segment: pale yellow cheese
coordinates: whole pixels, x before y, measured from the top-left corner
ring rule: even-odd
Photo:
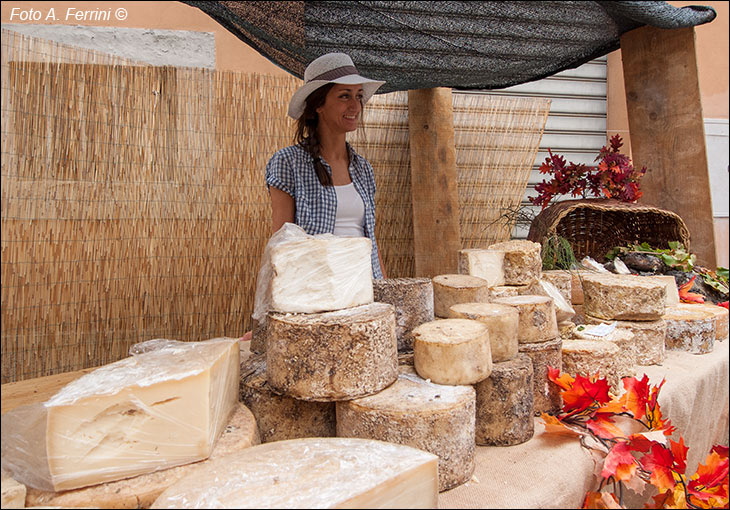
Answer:
[[[237,341],[217,339],[203,342],[174,342],[169,347],[142,353],[102,367],[70,383],[42,405],[18,408],[2,416],[2,460],[14,466],[12,474],[24,473],[29,478],[18,480],[38,489],[60,491],[121,479],[204,459],[208,457],[237,400],[239,368],[239,346]]]
[[[525,343],[529,343],[544,342],[555,338],[559,336],[556,316],[554,304],[552,299],[546,296],[528,295],[504,298],[499,298],[492,301],[495,303],[513,306],[518,310],[519,314],[518,340],[520,344]]]
[[[486,378],[490,375],[492,367],[491,349],[488,325],[475,320],[453,318],[438,320],[423,324],[414,329],[414,365],[417,373],[424,378],[440,384],[458,385],[473,384]]]
[[[505,253],[499,250],[479,249],[464,249],[459,251],[458,256],[458,261],[459,273],[479,277],[487,281],[489,287],[504,285],[504,259]]]
[[[695,304],[681,303],[679,307],[696,307],[701,310],[712,314],[716,319],[716,340],[722,341],[728,337],[728,321],[729,313],[728,309],[711,303],[710,301],[703,304]]]
[[[448,386],[429,382],[418,376],[411,366],[400,366],[398,380],[383,391],[368,397],[337,403],[337,436],[342,437],[358,437],[385,441],[412,446],[439,456],[439,491],[447,490],[466,482],[471,478],[475,465],[475,389],[470,386]]]
[[[505,285],[499,286],[490,287],[490,300],[492,300],[503,297],[513,297],[519,295],[517,286],[510,286]]]
[[[506,285],[524,285],[541,279],[542,269],[541,244],[526,240],[509,240],[511,241],[502,242],[491,245],[487,248],[491,250],[504,251],[504,280]]]
[[[490,298],[489,288],[486,280],[475,276],[456,274],[448,274],[444,275],[439,275],[433,278],[434,306],[434,316],[444,318],[448,317],[448,310],[454,304],[470,302],[489,302]]]
[[[713,314],[690,304],[682,304],[668,309],[662,318],[666,321],[667,326],[666,341],[666,348],[670,350],[677,350],[689,352],[695,354],[703,354],[712,352],[716,336],[716,329],[717,319]]]
[[[568,304],[572,304],[572,285],[573,277],[570,271],[566,270],[546,270],[542,272],[542,280],[552,283],[559,291]]]
[[[670,308],[680,304],[680,300],[676,283],[674,276],[668,275],[652,275],[642,277],[665,284],[666,296],[665,307]]]
[[[604,378],[615,393],[621,390],[619,374],[626,369],[617,365],[619,347],[613,342],[585,340],[565,340],[562,344],[562,372],[575,376],[580,375],[587,377],[594,377],[597,373],[599,378]]]
[[[452,306],[449,311],[450,318],[457,318],[477,320],[487,325],[489,333],[492,361],[497,362],[506,361],[515,357],[518,351],[518,337],[519,313],[515,307],[493,303],[463,303]]]
[[[168,489],[157,500],[151,508],[436,508],[438,500],[437,456],[408,446],[358,438],[309,438],[273,442],[250,448],[217,460],[193,476],[187,477]]]

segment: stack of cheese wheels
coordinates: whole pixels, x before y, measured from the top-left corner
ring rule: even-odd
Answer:
[[[696,354],[703,354],[712,352],[716,336],[716,326],[717,320],[715,315],[692,304],[680,304],[667,310],[663,317],[667,324],[666,349],[684,351]]]
[[[616,344],[620,351],[614,360],[618,378],[631,377],[635,375],[635,371],[634,367],[637,363],[637,353],[635,337],[631,331],[613,326],[589,326],[581,325],[574,328],[573,333],[573,339],[582,340],[607,341]]]
[[[506,361],[515,357],[518,352],[518,337],[519,313],[516,307],[495,303],[462,303],[451,306],[449,310],[449,318],[456,318],[477,320],[487,325],[489,334],[492,362],[498,362]]]
[[[475,433],[475,389],[467,385],[440,385],[425,380],[416,374],[412,367],[400,366],[398,380],[386,389],[374,395],[354,400],[337,403],[337,436],[342,437],[359,437],[409,445],[439,456],[439,491],[447,490],[468,481],[471,477],[474,469]]]
[[[562,372],[567,373],[573,376],[581,375],[586,377],[598,375],[599,378],[605,378],[612,389],[616,392],[620,389],[619,383],[618,370],[616,366],[616,359],[619,353],[619,347],[613,342],[586,340],[564,340],[562,347]]]
[[[637,276],[609,274],[595,274],[583,276],[583,286],[585,313],[594,317],[612,320],[659,320],[665,312],[666,294],[666,286],[662,282]]]
[[[492,373],[492,357],[488,326],[482,322],[466,319],[441,319],[420,325],[413,330],[414,346],[414,366],[420,376],[439,384],[458,385],[473,384],[483,380]]]
[[[336,311],[311,314],[285,314],[270,312],[267,318],[269,331],[266,353],[266,371],[268,383],[274,391],[302,400],[329,401],[352,399],[378,392],[396,380],[397,374],[397,342],[395,330],[395,314],[393,305],[376,302],[369,304]]]
[[[665,358],[665,343],[667,324],[663,319],[652,321],[610,321],[605,319],[601,319],[586,315],[585,318],[585,324],[589,325],[617,323],[615,327],[629,331],[634,334],[633,347],[636,353],[636,364],[644,366],[651,365],[658,365],[663,363]]]
[[[246,404],[256,418],[262,442],[266,442],[309,437],[332,437],[336,435],[336,419],[334,402],[320,402],[300,400],[275,393],[268,383],[266,373],[266,360],[264,355],[254,355],[241,362],[240,400]]]
[[[396,332],[399,352],[411,351],[413,347],[411,331],[420,324],[434,320],[434,298],[432,280],[428,278],[393,278],[389,279],[373,279],[374,298],[376,302],[388,303],[395,307],[396,321]]]
[[[489,302],[490,298],[489,288],[487,281],[481,278],[474,276],[458,274],[446,274],[444,275],[439,275],[433,278],[434,312],[435,317],[445,318],[448,317],[448,310],[453,304],[472,302]]]
[[[504,252],[504,280],[506,285],[527,285],[537,281],[541,278],[542,270],[541,244],[525,240],[511,240],[504,242],[498,243],[488,246],[489,250]]]

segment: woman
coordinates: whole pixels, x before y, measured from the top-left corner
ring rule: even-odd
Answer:
[[[325,233],[348,237],[369,237],[372,242],[372,261],[373,278],[385,278],[384,271],[375,237],[375,210],[374,197],[376,189],[372,166],[346,142],[346,133],[357,129],[364,104],[384,82],[367,79],[359,75],[350,57],[342,53],[330,53],[313,60],[305,70],[304,85],[295,92],[289,104],[288,115],[297,120],[295,144],[280,150],[273,155],[266,167],[266,183],[271,196],[273,233],[286,222],[295,223],[311,235]]]

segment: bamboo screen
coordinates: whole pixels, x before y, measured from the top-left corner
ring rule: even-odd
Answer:
[[[296,79],[182,68],[144,66],[128,60],[2,31],[2,383],[101,365],[125,357],[132,344],[156,337],[195,341],[220,336],[238,337],[250,328],[259,259],[270,233],[270,207],[262,170],[273,152],[291,143],[292,125],[285,113],[290,96],[300,82]],[[459,171],[464,247],[476,246],[510,237],[508,231],[494,232],[489,211],[471,211],[482,206],[494,211],[504,203],[519,204],[544,123],[541,110],[521,102],[496,108],[494,96],[477,96],[468,105],[455,93],[455,115]],[[389,277],[414,276],[410,196],[406,92],[374,97],[367,110],[366,125],[351,141],[374,165],[379,191],[377,199],[378,235]],[[532,118],[510,126],[510,116],[521,110],[532,111]],[[521,188],[507,199],[499,179]],[[498,147],[510,137],[521,140],[524,147],[513,141],[503,153]],[[490,132],[495,114],[503,131]],[[504,169],[515,172],[508,179],[499,173]],[[534,147],[524,142],[529,133]]]

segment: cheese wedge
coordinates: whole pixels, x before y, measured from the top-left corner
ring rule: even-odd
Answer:
[[[459,251],[458,256],[458,263],[459,273],[479,277],[487,281],[489,287],[504,285],[505,281],[504,276],[504,259],[505,255],[504,251],[483,249],[464,249]]]
[[[489,250],[504,251],[504,282],[508,285],[525,285],[541,279],[542,269],[541,244],[526,240],[511,240],[494,244],[488,247]]]

